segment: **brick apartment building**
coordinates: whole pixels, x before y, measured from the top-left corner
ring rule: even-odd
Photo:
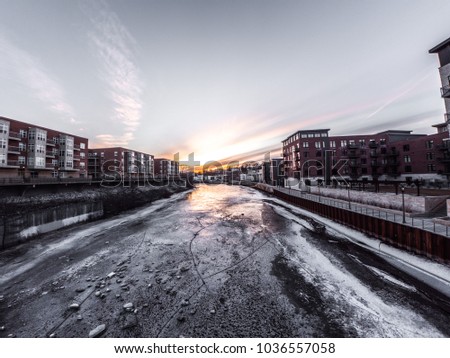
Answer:
[[[7,178],[47,178],[51,177],[68,178],[80,178],[87,177],[87,162],[88,140],[89,139],[32,124],[4,117],[0,117],[0,177]]]
[[[153,155],[137,151],[122,147],[112,147],[108,148],[98,148],[89,150],[89,158],[88,163],[89,175],[93,178],[102,178],[106,177],[110,178],[114,177],[117,179],[125,178],[150,177],[153,175],[154,165],[154,159]]]
[[[334,176],[352,180],[372,179],[385,180],[412,180],[419,179],[435,181],[445,181],[447,173],[443,160],[445,144],[449,138],[446,124],[435,125],[437,133],[432,135],[418,134],[413,134],[409,131],[390,130],[373,134],[359,135],[329,136],[329,129],[303,130],[296,132],[283,141],[283,149],[284,169],[287,177],[301,178],[326,179]]]
[[[179,174],[179,162],[163,158],[157,158],[153,161],[155,161],[154,168],[154,173],[155,177],[163,178],[173,176],[178,176]]]

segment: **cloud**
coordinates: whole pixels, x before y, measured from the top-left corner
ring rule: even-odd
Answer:
[[[1,73],[8,74],[13,74],[24,85],[28,88],[31,95],[46,106],[50,110],[61,115],[72,123],[76,122],[73,108],[70,105],[66,100],[63,88],[51,73],[40,63],[39,59],[13,44],[0,34],[0,63]]]
[[[140,125],[142,106],[141,98],[143,86],[139,78],[139,71],[134,59],[136,43],[131,35],[121,22],[116,13],[114,13],[104,1],[99,2],[85,2],[82,8],[91,22],[94,30],[89,33],[89,39],[101,64],[100,73],[101,79],[107,84],[109,95],[114,104],[113,121],[120,124],[121,134],[104,134],[97,136],[97,139],[108,145],[126,145],[134,139],[134,133]]]

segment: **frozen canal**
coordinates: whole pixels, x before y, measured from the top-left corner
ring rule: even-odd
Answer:
[[[450,316],[448,299],[415,279],[397,270],[375,254],[356,245],[344,237],[315,231],[316,224],[293,207],[249,188],[221,185],[202,186],[189,193],[181,193],[120,216],[62,230],[0,253],[0,337],[87,337],[94,328],[105,324],[102,336],[109,337],[430,337],[450,336]]]

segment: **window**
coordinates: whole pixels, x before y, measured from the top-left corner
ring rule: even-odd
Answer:
[[[85,168],[85,162],[80,162],[80,168]]]
[[[1,149],[5,149],[7,144],[7,141],[4,139],[0,139],[0,147]]]
[[[346,147],[347,145],[347,140],[341,140],[341,147]]]
[[[321,151],[317,151],[316,153],[316,157],[321,157],[322,152]]]
[[[315,132],[314,137],[319,138],[321,137],[321,134],[320,133],[316,133]]]
[[[36,152],[39,153],[45,153],[45,146],[41,145],[36,145]]]
[[[315,143],[315,148],[320,149],[321,147],[321,143],[322,142],[318,141],[316,142]]]
[[[80,153],[80,158],[83,159],[85,158],[85,153],[83,152]]]
[[[405,168],[405,172],[407,173],[411,173],[412,172],[412,168],[411,165],[406,165]]]
[[[19,144],[19,151],[24,152],[22,151],[26,151],[26,144],[21,142]]]
[[[434,172],[436,171],[436,167],[435,164],[428,164],[427,167],[427,171],[430,172]]]
[[[367,169],[368,168],[364,167],[360,170],[362,170],[362,174],[367,174]]]
[[[80,149],[86,149],[85,144],[86,143],[80,143]]]
[[[30,167],[34,167],[34,162],[35,164],[34,159],[34,157],[30,157],[29,159],[28,157],[28,164]]]
[[[21,165],[25,165],[26,161],[25,160],[25,156],[19,156],[18,159],[18,164]]]
[[[101,152],[100,154],[101,158],[104,158],[104,152]]]
[[[324,137],[328,137],[328,134],[324,132],[325,133],[321,133],[321,136]]]
[[[33,140],[35,139],[35,133],[34,131],[30,131],[29,134],[28,139]]]
[[[35,161],[36,167],[45,167],[45,158],[40,157],[36,157],[36,163]]]
[[[304,158],[308,157],[308,152],[304,152],[303,157],[306,157]]]
[[[434,144],[433,140],[428,140],[430,141],[426,141],[425,145],[427,149],[432,149]]]
[[[0,133],[4,133],[4,134],[8,133],[9,126],[5,123],[0,123]]]
[[[301,138],[307,138],[307,134],[301,134]]]
[[[410,145],[409,144],[405,144],[404,146],[403,144],[403,151],[406,152],[410,150]]]
[[[27,136],[27,132],[25,130],[21,129],[20,128],[19,134],[21,138],[26,138]]]
[[[411,157],[409,155],[405,155],[404,158],[404,162],[407,163],[411,163]]]
[[[386,143],[386,139],[380,139],[380,145],[385,145]]]
[[[116,150],[114,153],[114,157],[117,157],[118,156],[118,152]]]
[[[34,152],[34,144],[29,144],[28,147],[28,151],[30,152]]]
[[[336,141],[331,141],[329,142],[330,144],[330,148],[336,148]]]
[[[6,154],[0,154],[0,164],[6,164]]]
[[[361,139],[360,141],[359,139],[359,143],[361,146],[365,146],[365,139]]]
[[[426,153],[426,159],[429,160],[433,160],[434,158],[434,154],[433,152],[430,152]]]
[[[363,165],[367,164],[367,159],[365,158],[361,158],[361,164],[363,164]]]
[[[308,148],[309,146],[309,142],[303,142],[303,148]]]

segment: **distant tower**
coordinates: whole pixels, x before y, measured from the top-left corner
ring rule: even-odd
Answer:
[[[446,129],[448,132],[448,127],[450,123],[450,38],[447,39],[433,48],[429,50],[429,53],[437,53],[439,58],[440,63],[440,67],[439,69],[442,86],[441,89],[441,95],[444,99],[446,112],[444,116],[444,120],[447,125]]]

